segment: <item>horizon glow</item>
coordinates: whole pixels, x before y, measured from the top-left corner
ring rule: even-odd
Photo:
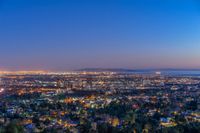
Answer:
[[[48,0],[50,1],[42,0],[0,0],[0,70],[50,70],[54,71],[73,70],[83,68],[118,68],[139,69],[170,68],[193,69],[200,69],[200,3],[196,0],[170,0],[166,1],[148,0],[137,0],[133,1],[125,0],[87,0],[83,1],[79,0]]]

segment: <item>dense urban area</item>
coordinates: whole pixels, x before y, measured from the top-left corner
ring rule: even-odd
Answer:
[[[0,133],[41,133],[101,133],[191,133],[200,133],[200,77],[196,76],[186,76],[164,75],[159,72],[151,74],[142,74],[111,72],[93,72],[80,71],[76,72],[59,73],[39,72],[18,72],[14,73],[0,72]]]

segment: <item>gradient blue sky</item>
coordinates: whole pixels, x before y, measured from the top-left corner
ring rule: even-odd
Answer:
[[[94,67],[103,68],[131,68],[135,69],[152,68],[200,68],[200,2],[196,0],[109,0],[0,0],[0,69],[15,70],[25,69],[30,70],[36,69],[55,70],[68,70],[82,68],[90,68]]]

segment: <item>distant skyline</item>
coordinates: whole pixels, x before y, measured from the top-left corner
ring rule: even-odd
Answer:
[[[116,68],[139,69],[175,68],[178,69],[200,69],[200,2],[197,0],[137,0],[129,1],[131,0],[0,0],[0,70],[50,70],[55,71],[74,70],[84,68]]]

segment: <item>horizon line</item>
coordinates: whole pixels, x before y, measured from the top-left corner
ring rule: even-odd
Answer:
[[[113,71],[111,70],[116,71],[145,71],[143,70],[148,71],[164,71],[168,70],[175,71],[200,71],[200,68],[109,68],[98,67],[94,68],[85,68],[66,70],[53,70],[37,69],[26,69],[10,70],[6,69],[2,70],[0,68],[0,72],[67,72],[82,71],[96,71],[94,70],[98,71],[100,70],[101,71]]]

